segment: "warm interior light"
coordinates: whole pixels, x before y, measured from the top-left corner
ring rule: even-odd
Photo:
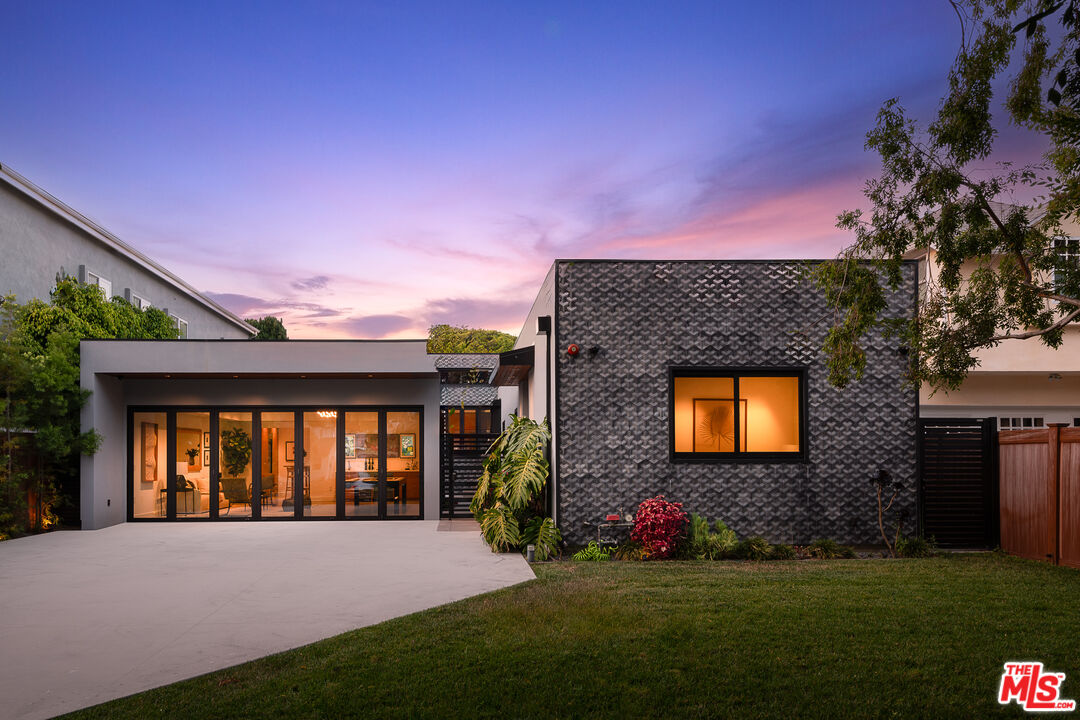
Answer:
[[[317,410],[317,415],[322,418],[337,418],[337,412],[332,410]]]

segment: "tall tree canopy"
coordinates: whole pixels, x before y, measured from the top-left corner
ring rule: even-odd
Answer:
[[[825,342],[831,382],[839,387],[862,374],[866,362],[861,339],[872,329],[883,327],[900,335],[910,350],[909,382],[954,389],[978,363],[975,354],[979,349],[1036,337],[1054,349],[1061,344],[1065,326],[1080,318],[1080,281],[1075,242],[1068,239],[1066,225],[1077,220],[1080,197],[1080,12],[1075,1],[951,0],[960,22],[959,51],[948,76],[948,89],[932,122],[924,128],[908,117],[897,99],[888,100],[878,113],[876,126],[866,135],[866,147],[881,155],[882,175],[867,182],[864,193],[874,208],[841,213],[837,226],[854,232],[854,242],[835,259],[812,272],[835,312]],[[1047,148],[1041,163],[1019,166],[1004,161],[990,164],[998,135],[993,113],[1002,109],[1010,122],[1044,138]],[[924,253],[930,257],[915,319],[885,318],[885,286],[898,287],[903,259]],[[994,95],[997,87],[1007,87],[1003,97]]]
[[[71,278],[59,277],[49,303],[35,298],[20,306],[12,296],[0,300],[0,515],[0,538],[27,530],[29,525],[47,527],[56,521],[58,512],[73,517],[78,490],[78,463],[80,455],[96,452],[100,437],[93,431],[82,432],[79,412],[90,394],[79,386],[79,340],[84,339],[176,339],[177,331],[166,314],[155,308],[139,310],[119,296],[107,301],[99,287],[82,284]]]
[[[445,324],[430,326],[427,347],[428,353],[497,353],[512,349],[516,339],[513,335],[494,330],[476,329]]]
[[[288,340],[287,332],[282,319],[271,316],[266,316],[262,318],[253,318],[245,319],[246,322],[256,328],[259,332],[251,339],[258,340]]]

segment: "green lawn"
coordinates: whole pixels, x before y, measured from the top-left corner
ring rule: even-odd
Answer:
[[[85,710],[71,717],[136,718],[545,717],[776,717],[930,717],[955,718],[1023,715],[1015,705],[1002,709],[995,697],[1003,661],[1041,659],[1049,670],[1067,673],[1062,695],[1080,700],[1080,572],[985,553],[919,560],[852,560],[755,564],[699,562],[560,564],[538,566],[536,581],[359,630],[309,646]]]

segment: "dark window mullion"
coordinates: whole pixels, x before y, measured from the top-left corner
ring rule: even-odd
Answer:
[[[386,483],[387,473],[386,468],[388,440],[387,435],[387,410],[381,409],[378,415],[378,473],[377,492],[378,516],[381,520],[387,517],[386,499]]]
[[[345,482],[346,474],[345,443],[345,408],[337,408],[336,437],[336,466],[337,470],[336,479],[336,518],[345,519]]]
[[[304,411],[294,411],[294,452],[293,467],[294,487],[293,491],[294,503],[293,510],[295,519],[303,519],[307,500],[304,494],[305,484],[305,453],[303,445],[304,427]]]
[[[166,517],[170,520],[176,520],[176,490],[177,484],[176,463],[175,459],[177,444],[176,432],[177,428],[176,410],[168,410],[166,414],[167,443],[166,460],[167,479],[166,508]]]
[[[210,411],[209,429],[210,437],[209,458],[210,462],[209,471],[209,516],[212,521],[219,518],[219,496],[220,492],[219,453],[220,443],[218,439],[219,427],[219,411],[215,409]]]
[[[251,413],[252,430],[251,489],[251,495],[249,504],[251,519],[256,520],[261,519],[261,502],[256,500],[261,495],[262,475],[262,452],[263,448],[262,437],[262,413],[259,409]]]
[[[743,431],[741,420],[740,377],[737,375],[732,376],[733,382],[733,393],[734,401],[733,405],[735,436],[734,449],[734,454],[738,455],[742,454],[741,448],[743,443],[742,438]]]

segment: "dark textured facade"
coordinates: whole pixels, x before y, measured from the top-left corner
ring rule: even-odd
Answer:
[[[874,337],[867,342],[867,369],[863,378],[841,391],[830,386],[819,350],[828,313],[822,294],[804,278],[805,263],[790,261],[558,261],[555,274],[556,420],[557,500],[560,525],[568,542],[583,542],[596,536],[584,524],[620,507],[631,513],[642,499],[661,494],[712,520],[721,518],[741,536],[762,535],[774,542],[803,543],[822,536],[848,543],[880,543],[873,478],[884,468],[905,487],[894,506],[908,515],[906,526],[913,531],[917,514],[916,391],[903,385],[906,358],[896,338]],[[669,367],[691,365],[732,366],[779,366],[806,369],[806,458],[805,462],[675,463],[669,456]],[[905,265],[902,287],[889,295],[889,316],[908,316],[915,311],[916,265]],[[597,351],[572,358],[564,350],[572,343]]]

